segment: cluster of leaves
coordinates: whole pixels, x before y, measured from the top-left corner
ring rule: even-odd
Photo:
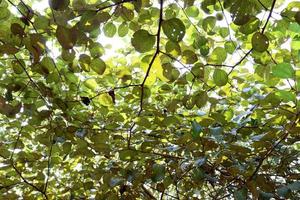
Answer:
[[[0,199],[118,199],[272,199],[298,199],[300,188],[300,142],[299,104],[300,78],[300,1],[292,1],[288,4],[283,0],[181,0],[175,1],[155,0],[49,0],[45,9],[37,7],[38,0],[0,0],[0,192]],[[106,40],[117,42],[104,46]]]

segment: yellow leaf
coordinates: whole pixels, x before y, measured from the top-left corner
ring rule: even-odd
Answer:
[[[156,82],[156,78],[158,78],[162,81],[166,82],[169,81],[168,79],[163,76],[163,69],[160,60],[160,56],[157,56],[154,61],[153,63],[150,71],[146,81],[145,84],[146,85],[152,85]],[[142,68],[146,74],[149,66],[149,63],[142,63]]]
[[[113,101],[110,95],[106,93],[99,95],[96,100],[97,102],[104,106],[110,106],[114,105]]]
[[[160,57],[156,57],[156,59],[154,61],[152,68],[152,72],[156,74],[156,75],[160,80],[164,82],[168,82],[169,80],[165,77],[163,75],[163,70],[162,65],[160,61],[161,60]]]
[[[83,82],[84,85],[88,88],[92,90],[95,90],[96,89],[98,85],[96,81],[97,80],[90,78],[92,79],[88,79]]]

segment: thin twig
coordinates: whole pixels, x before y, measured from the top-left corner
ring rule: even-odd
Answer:
[[[261,33],[264,33],[265,30],[272,15],[273,10],[275,6],[276,0],[273,0],[271,8],[267,19],[266,22],[263,27]]]
[[[299,117],[300,113],[297,113],[297,114],[290,127],[285,126],[285,130],[284,128],[283,133],[279,138],[281,138],[263,155],[254,171],[250,177],[249,176],[248,181],[251,181],[255,176],[258,172],[264,161],[265,160],[269,157],[279,144],[285,140],[288,136],[290,132],[290,128],[291,129],[296,125],[299,120]]]
[[[142,184],[142,188],[145,193],[146,195],[147,193],[147,196],[151,199],[157,200],[156,199],[150,191]]]
[[[257,0],[262,7],[266,10],[268,10],[268,8],[260,1],[262,0]]]
[[[46,193],[42,190],[36,186],[32,183],[31,183],[25,178],[24,177],[21,172],[17,169],[13,162],[12,161],[12,166],[13,168],[19,176],[23,181],[25,183],[36,190],[37,191],[41,193],[45,198],[47,200],[48,200],[48,197]]]
[[[140,116],[140,115],[143,110],[143,106],[144,90],[144,86],[147,79],[150,73],[150,71],[152,67],[154,62],[160,51],[160,37],[161,29],[163,18],[163,0],[160,0],[160,13],[159,17],[158,28],[156,38],[157,41],[156,46],[156,50],[150,62],[148,67],[144,78],[140,86],[141,86],[141,94],[140,105],[140,109],[138,113],[138,116]]]
[[[14,148],[10,157],[10,160],[13,160],[13,157],[18,144],[20,137],[21,134],[23,129],[23,126],[22,126],[18,134],[17,139],[15,143]]]
[[[53,137],[51,137],[51,141],[50,139],[51,144],[48,157],[47,166],[47,177],[45,182],[44,191],[46,194],[47,190],[48,184],[50,177],[49,179],[50,175],[51,160],[53,145],[54,145],[53,141]]]

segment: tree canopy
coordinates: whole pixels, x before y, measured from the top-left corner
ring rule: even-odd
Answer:
[[[299,121],[300,111],[300,2],[278,0],[69,0],[0,0],[0,199],[195,199],[299,199],[300,189],[300,125]]]

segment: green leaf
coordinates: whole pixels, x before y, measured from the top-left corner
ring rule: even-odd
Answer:
[[[240,30],[242,33],[247,35],[252,33],[258,30],[259,29],[259,25],[260,21],[258,18],[254,17],[253,17],[249,20],[250,21],[240,27]]]
[[[222,21],[224,18],[223,13],[220,13],[220,12],[216,14],[216,18],[218,21]]]
[[[163,165],[157,164],[153,164],[152,169],[152,174],[151,178],[154,182],[158,182],[163,180],[165,177],[165,166]]]
[[[121,37],[125,37],[127,34],[129,30],[127,23],[122,23],[118,28],[118,35]]]
[[[81,69],[87,72],[91,71],[90,70],[90,66],[91,60],[90,56],[89,56],[86,54],[82,54],[79,56],[79,60],[78,60],[80,64]]]
[[[96,102],[97,100],[101,105],[109,107],[114,105],[114,103],[112,97],[107,93],[105,93],[100,95],[96,98]]]
[[[100,75],[101,75],[105,72],[106,66],[105,62],[100,58],[96,58],[92,60],[90,64],[91,69]]]
[[[190,50],[186,50],[182,52],[182,58],[184,62],[184,63],[188,64],[192,64],[198,61],[198,60],[197,56],[194,51]]]
[[[230,54],[234,53],[235,49],[236,51],[236,45],[237,47],[236,43],[235,43],[231,41],[227,41],[226,43],[225,41],[225,48],[226,52]]]
[[[295,101],[296,99],[296,94],[295,94],[292,92],[291,91],[279,90],[280,91],[276,92],[276,95],[280,97],[284,102]]]
[[[156,40],[155,36],[148,33],[150,32],[147,31],[142,29],[137,31],[133,34],[133,39],[132,37],[131,42],[134,47],[138,52],[143,53],[147,52],[151,50],[152,50]]]
[[[202,56],[207,56],[209,54],[209,50],[210,50],[208,46],[201,46],[200,48],[200,52]]]
[[[68,142],[67,142],[63,144],[63,152],[66,154],[70,153],[72,147],[72,143]]]
[[[221,27],[219,30],[219,32],[221,36],[221,37],[226,38],[229,34],[229,29],[226,27]]]
[[[95,79],[91,78],[92,79],[88,79],[83,82],[84,85],[88,88],[92,90],[95,90],[96,89],[98,85]]]
[[[163,76],[167,78],[168,79],[170,79],[168,80],[172,82],[174,81],[179,77],[180,73],[177,69],[170,64],[168,63],[162,65],[163,71]]]
[[[207,44],[208,41],[206,37],[201,35],[197,35],[199,34],[195,35],[195,37],[194,41],[193,46],[198,49]]]
[[[194,18],[198,16],[199,14],[199,9],[195,6],[191,6],[187,7],[185,11],[186,11],[187,15],[190,17],[194,17]]]
[[[61,56],[63,60],[71,62],[74,60],[75,56],[75,51],[71,49],[72,50],[67,50],[63,49],[61,53]]]
[[[234,24],[240,26],[245,24],[251,19],[251,15],[250,15],[244,11],[245,7],[243,7],[247,5],[238,5],[236,6],[237,8],[237,12],[235,14],[233,22]],[[246,4],[247,2],[248,1],[237,1],[238,4],[240,2],[240,4],[245,2]]]
[[[247,198],[247,191],[248,193],[247,188],[243,187],[244,188],[239,189],[234,192],[234,199],[237,200],[246,200]]]
[[[279,78],[285,79],[289,78],[293,78],[295,74],[295,70],[293,68],[291,64],[287,63],[282,63],[278,64],[272,68],[272,71],[273,75]]]
[[[277,189],[278,194],[282,197],[287,197],[288,199],[288,195],[292,194],[290,193],[292,192],[296,192],[300,190],[300,183],[299,181],[297,182],[298,181],[291,183],[281,187]]]
[[[223,86],[227,84],[228,80],[228,76],[226,72],[224,70],[220,69],[215,69],[213,75],[213,79],[216,85],[219,86]]]
[[[22,74],[24,71],[22,66],[25,66],[25,62],[21,60],[22,61],[13,60],[11,63],[12,68],[15,73],[18,74]]]
[[[215,17],[214,16],[210,16],[208,17],[207,17],[203,20],[202,25],[202,26],[205,32],[206,31],[207,33],[211,33],[209,32],[213,31],[214,28],[216,24],[216,20],[217,21]]]
[[[5,20],[6,19],[10,16],[10,12],[7,8],[3,7],[0,7],[0,20]]]
[[[296,12],[294,17],[296,22],[300,25],[300,11]]]
[[[176,1],[126,0],[47,0],[46,4],[41,0],[0,0],[0,199],[102,199],[106,200],[159,198],[163,192],[164,198],[169,194],[182,199],[212,199],[216,198],[233,199],[299,199],[300,185],[297,166],[300,149],[298,120],[300,81],[300,5],[299,1],[270,0],[192,0]],[[262,164],[257,173],[253,174],[263,155],[287,130],[289,134],[287,140],[280,143]],[[270,172],[289,176],[275,179]],[[212,186],[216,190],[212,196],[208,195]],[[230,184],[235,176],[246,182],[235,180]],[[278,16],[274,12],[269,16],[273,6]],[[53,177],[57,171],[60,176]],[[24,184],[24,180],[33,185]]]
[[[166,44],[165,48],[167,53],[174,55],[179,55],[181,53],[181,49],[178,43],[174,42],[170,40],[166,43]]]
[[[294,50],[300,50],[300,37],[299,36],[295,36],[292,40],[291,44],[291,48]]]
[[[203,130],[200,124],[195,121],[193,121],[192,124],[192,133],[191,133],[193,138],[199,138],[200,134]]]
[[[70,2],[70,0],[49,0],[49,4],[50,8],[52,8],[54,10],[61,10],[59,11],[65,10],[68,6]]]
[[[165,35],[171,40],[175,42],[180,42],[183,38],[185,34],[186,30],[185,31],[185,26],[181,20],[177,18],[171,18],[171,19],[163,21],[162,24],[162,29]]]
[[[133,160],[136,154],[133,150],[122,150],[119,152],[119,156],[120,160],[127,161]]]
[[[99,43],[95,42],[96,43],[92,43],[89,47],[89,50],[92,57],[95,58],[102,56],[104,52],[104,50],[103,46]]]
[[[44,57],[41,62],[41,65],[46,69],[47,69],[48,72],[51,72],[55,70],[55,64],[52,58],[48,57]]]
[[[290,190],[295,191],[300,191],[300,181],[295,181],[295,182],[288,184],[287,187],[289,187]]]
[[[198,182],[202,182],[205,178],[205,173],[203,169],[199,167],[195,168],[192,170],[192,177],[193,181]]]
[[[40,16],[36,18],[34,22],[34,26],[38,29],[47,29],[49,26],[50,21],[49,20],[47,17],[43,16]]]
[[[105,24],[104,28],[103,28],[105,36],[110,37],[112,37],[116,34],[117,30],[116,26],[111,22],[110,22],[106,24]]]
[[[227,53],[225,49],[221,47],[216,47],[212,52],[210,58],[211,62],[218,64],[222,64],[226,59],[227,57]]]
[[[269,45],[269,41],[268,37],[263,34],[259,32],[255,32],[257,33],[253,34],[252,39],[251,38],[252,47],[255,51],[262,52],[266,51],[268,49]]]
[[[201,91],[197,93],[193,98],[195,100],[193,100],[198,108],[200,108],[204,107],[207,103],[209,97],[208,96],[206,92],[205,91]]]
[[[56,30],[56,36],[58,41],[64,49],[71,49],[76,44],[77,40],[77,30],[74,28],[67,28],[62,26],[58,26]]]

